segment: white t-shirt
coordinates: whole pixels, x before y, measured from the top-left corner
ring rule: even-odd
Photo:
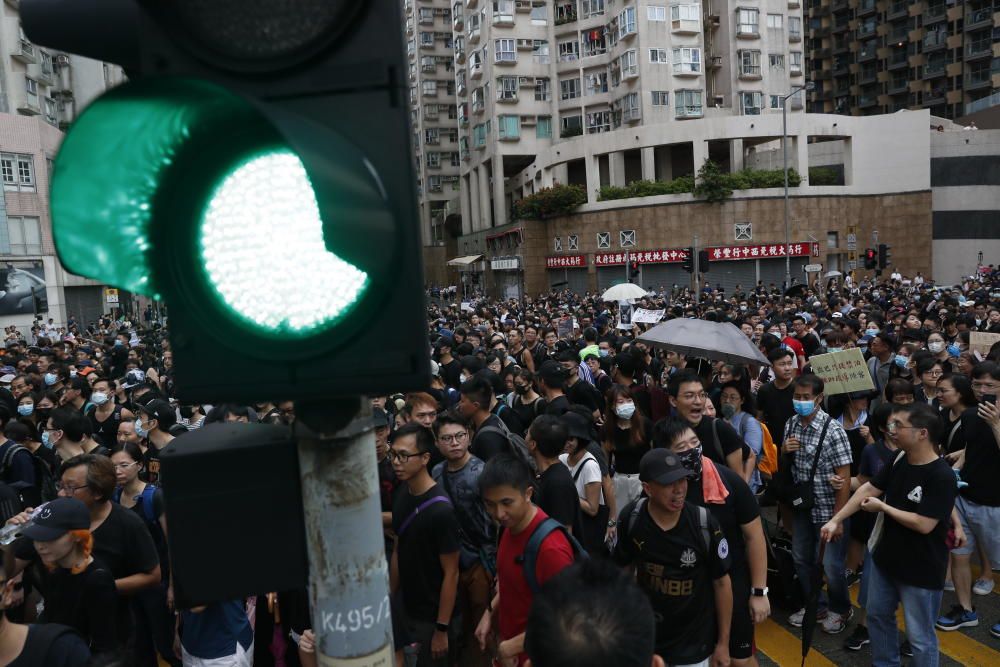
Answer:
[[[575,466],[571,466],[569,462],[569,455],[565,453],[559,455],[559,460],[569,468],[571,476],[575,479],[575,484],[579,498],[586,498],[586,493],[585,488],[588,484],[596,482],[600,484],[602,480],[600,466],[595,457],[588,452],[579,461]],[[605,505],[602,488],[599,495],[599,505]],[[583,466],[579,476],[575,474]],[[587,462],[592,460],[592,464]]]

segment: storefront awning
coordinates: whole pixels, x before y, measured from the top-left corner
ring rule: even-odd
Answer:
[[[447,262],[447,266],[466,267],[483,258],[484,257],[480,253],[475,255],[463,256],[452,259]]]

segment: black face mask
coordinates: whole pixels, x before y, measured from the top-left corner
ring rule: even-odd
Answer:
[[[530,386],[525,385],[525,386],[518,385],[514,384],[514,392],[519,395],[526,395],[530,389]]]
[[[702,460],[703,449],[700,444],[699,446],[677,454],[677,456],[684,468],[688,470],[690,474],[688,475],[689,479],[696,480],[701,479],[703,465]]]
[[[36,408],[34,412],[38,419],[38,424],[45,424],[49,418],[52,408]]]

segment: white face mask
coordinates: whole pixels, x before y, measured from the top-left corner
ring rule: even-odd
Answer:
[[[622,419],[631,419],[635,411],[635,406],[633,402],[628,402],[617,405],[615,409],[617,416]]]
[[[928,348],[931,352],[936,354],[941,352],[944,350],[945,346],[943,342],[936,341],[928,343]]]

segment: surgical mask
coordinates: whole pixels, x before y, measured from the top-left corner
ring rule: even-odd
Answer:
[[[814,401],[805,401],[793,400],[793,408],[798,415],[802,417],[809,417],[814,411],[816,407]]]
[[[696,480],[701,478],[703,465],[702,460],[702,455],[703,449],[701,444],[691,449],[675,454],[683,466],[691,473],[688,478]]]
[[[144,438],[149,435],[149,431],[145,430],[142,426],[142,420],[137,418],[134,424],[134,428],[136,435],[140,438]]]
[[[103,392],[94,392],[91,396],[91,400],[94,404],[99,406],[103,405],[108,402],[109,398],[107,394]]]
[[[955,344],[950,344],[952,345],[948,345],[947,350],[950,356],[955,357],[960,356],[961,352],[959,346]]]
[[[828,347],[827,350],[828,353],[839,352],[843,350],[843,348],[841,347]]]
[[[928,343],[928,349],[933,353],[937,354],[945,349],[945,345],[943,342],[939,342],[934,342]]]
[[[119,339],[116,339],[114,343],[114,346],[117,347],[122,347],[124,342]]]
[[[874,336],[878,334],[879,333],[879,329],[875,328],[867,328],[866,330],[866,334],[870,336]]]
[[[464,384],[466,382],[470,379],[469,375],[463,373],[463,374],[460,375],[460,383]]]
[[[17,409],[18,413],[22,416],[30,416],[34,411],[34,403],[26,403],[18,406]]]
[[[52,386],[56,384],[58,380],[58,376],[52,373],[46,373],[44,376],[44,383],[48,386]]]
[[[41,439],[43,446],[49,449],[54,449],[54,444],[51,440],[50,436],[49,431],[43,431],[42,434]]]
[[[867,352],[869,346],[861,344],[863,345],[858,345],[858,350],[859,348],[862,352],[863,353]]]
[[[619,418],[627,420],[627,419],[631,419],[635,411],[635,406],[633,402],[618,404],[615,409],[616,414]]]
[[[599,352],[599,356],[603,358],[609,356],[609,350],[605,349],[600,349]]]
[[[902,368],[906,368],[910,360],[909,356],[895,355],[894,362],[898,367]]]
[[[721,405],[721,411],[725,419],[730,419],[736,414],[737,410],[737,406],[730,404],[726,403]]]

